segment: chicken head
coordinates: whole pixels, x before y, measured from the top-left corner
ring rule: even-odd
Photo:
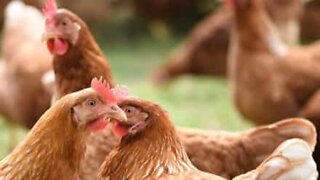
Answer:
[[[48,0],[43,8],[43,12],[46,18],[46,30],[43,36],[43,41],[46,41],[49,51],[53,54],[59,55],[63,55],[67,52],[71,45],[75,45],[78,41],[79,36],[81,28],[80,24],[78,23],[78,19],[69,13],[65,10],[61,9],[57,9],[57,6],[55,0]]]
[[[127,121],[122,121],[118,119],[112,119],[111,121],[113,124],[112,129],[114,134],[115,134],[121,137],[128,135],[133,135],[141,131],[147,126],[149,114],[138,107],[135,106],[130,104],[123,104],[121,107],[122,109],[125,113],[127,117]]]
[[[125,112],[117,105],[119,96],[118,91],[115,91],[109,88],[102,79],[99,80],[95,78],[92,80],[91,87],[86,91],[82,91],[83,95],[81,100],[77,101],[77,103],[71,108],[72,116],[73,120],[77,123],[77,125],[81,127],[85,127],[90,130],[93,131],[104,129],[108,123],[108,121],[110,118],[125,122],[128,121]],[[120,95],[123,96],[123,94]]]

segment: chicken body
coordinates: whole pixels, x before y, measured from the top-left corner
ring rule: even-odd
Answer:
[[[12,179],[41,180],[46,179],[50,180],[57,179],[78,179],[78,170],[80,165],[80,161],[85,152],[85,141],[90,131],[90,125],[100,123],[100,118],[111,118],[125,113],[115,105],[105,101],[100,93],[91,88],[87,89],[67,95],[58,101],[48,110],[44,113],[36,124],[29,133],[24,141],[10,154],[0,162],[0,179]],[[110,109],[118,109],[115,111]]]
[[[186,74],[197,75],[204,75],[224,77],[227,72],[227,55],[233,18],[233,13],[228,9],[221,7],[217,11],[213,12],[196,26],[187,39],[182,45],[173,52],[163,66],[153,73],[153,79],[155,83],[161,83],[169,81]],[[292,45],[298,44],[299,32],[299,22],[298,22],[303,11],[304,0],[264,0],[269,14],[280,32],[282,38],[287,44]]]
[[[120,121],[115,123],[119,123],[113,127],[120,126],[127,128],[127,132],[122,137],[120,144],[117,145],[107,157],[101,168],[100,175],[102,179],[196,179],[224,179],[221,177],[200,171],[190,161],[183,147],[183,143],[179,139],[174,127],[169,118],[168,114],[159,106],[152,102],[143,100],[136,98],[129,98],[120,104],[120,107],[126,112],[128,119],[125,123]],[[273,179],[281,177],[287,178],[302,171],[307,172],[299,176],[309,179],[317,179],[317,173],[316,166],[312,158],[312,151],[315,145],[316,139],[315,129],[310,123],[306,123],[311,127],[312,132],[304,131],[303,132],[310,135],[310,144],[300,139],[289,140],[280,145],[258,168],[238,179],[244,179],[265,176],[272,174]],[[281,173],[274,172],[278,167],[282,167]],[[278,162],[278,159],[286,159],[287,163]],[[233,162],[225,161],[230,164]],[[202,152],[197,148],[199,153]],[[211,163],[219,163],[219,161]]]
[[[235,15],[235,26],[232,37],[232,41],[229,54],[230,61],[229,68],[232,92],[235,104],[239,111],[247,118],[256,124],[268,124],[284,118],[299,116],[310,118],[317,126],[320,121],[320,117],[314,114],[319,114],[317,108],[308,107],[309,102],[313,100],[315,95],[320,87],[320,42],[304,47],[298,47],[288,48],[280,39],[278,33],[265,11],[263,4],[260,0],[247,0],[245,5],[241,5],[238,0],[233,0],[236,5],[234,9]],[[319,155],[320,146],[315,149],[315,154]],[[320,162],[320,158],[315,156],[316,162]],[[310,109],[315,109],[315,112],[310,112]],[[306,114],[305,107],[309,110]]]
[[[267,157],[284,141],[291,138],[301,138],[310,144],[310,146],[315,143],[314,137],[315,135],[315,128],[308,120],[298,119],[292,119],[284,120],[274,124],[251,129],[247,131],[236,133],[232,133],[220,131],[215,131],[177,127],[177,134],[180,139],[191,162],[200,170],[218,175],[228,179],[232,178],[240,174],[253,170]],[[99,133],[95,136],[90,136],[88,140],[88,145],[85,159],[81,165],[80,175],[82,179],[90,180],[98,174],[98,170],[105,158],[111,151],[115,145],[119,142],[119,138],[115,136],[106,128],[103,133]]]
[[[226,64],[227,52],[232,15],[228,9],[221,8],[199,23],[194,29],[186,41],[181,44],[180,47],[175,50],[161,67],[154,72],[153,77],[153,81],[156,83],[163,83],[185,74],[205,74],[223,76],[226,74]]]
[[[44,73],[51,69],[51,56],[42,43],[40,34],[44,31],[43,24],[44,18],[38,10],[32,7],[24,5],[21,1],[13,1],[8,4],[5,13],[5,20],[2,51],[3,53],[3,59],[0,64],[0,79],[1,83],[0,90],[0,99],[1,103],[0,108],[0,112],[5,118],[28,128],[31,128],[42,114],[50,105],[50,94],[43,85],[41,80]]]

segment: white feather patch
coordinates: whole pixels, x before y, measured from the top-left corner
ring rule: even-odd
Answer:
[[[268,37],[268,41],[270,50],[277,55],[282,57],[288,54],[288,47],[280,40],[279,35],[278,37],[275,33],[271,33]]]

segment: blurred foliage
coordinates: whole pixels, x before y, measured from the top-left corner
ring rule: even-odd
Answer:
[[[87,13],[83,13],[70,3],[64,3],[65,0],[59,0],[72,10],[78,13],[89,24],[89,26],[97,32],[99,37],[110,37],[108,40],[122,41],[127,42],[135,41],[139,38],[148,36],[157,40],[169,40],[171,37],[182,36],[191,31],[192,27],[198,22],[208,15],[213,10],[220,6],[221,2],[212,0],[174,0],[176,1],[168,0],[107,0],[109,8],[107,13],[108,15],[107,19],[87,19],[85,15]],[[95,16],[100,18],[99,11],[97,11]]]

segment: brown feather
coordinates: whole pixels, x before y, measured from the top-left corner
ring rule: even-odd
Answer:
[[[230,41],[230,38],[232,23],[234,19],[233,14],[230,10],[222,6],[221,6],[196,25],[184,42],[175,50],[161,67],[157,67],[157,69],[153,75],[153,79],[156,84],[167,82],[185,74],[196,75],[221,76],[222,77],[226,76],[227,70],[227,54]],[[289,45],[294,45],[298,43],[299,29],[299,18],[302,13],[304,4],[299,0],[263,0],[264,3],[268,12],[280,33],[282,39]],[[312,18],[316,20],[309,22],[309,27],[313,27],[315,23],[311,24],[311,22],[316,22],[317,18]],[[318,31],[319,28],[309,28],[313,31]],[[309,9],[304,12],[309,13]],[[314,11],[318,10],[317,7]]]
[[[319,109],[310,107],[311,104],[315,105],[319,103],[313,102],[313,98],[320,99],[315,96],[320,87],[320,41],[311,45],[302,47],[286,47],[278,37],[278,33],[267,14],[261,0],[249,0],[244,8],[238,7],[234,9],[235,17],[235,22],[229,54],[230,60],[229,72],[232,88],[234,101],[241,114],[256,124],[266,124],[278,121],[285,118],[304,115],[306,118],[310,118],[318,127],[320,118],[316,116]],[[320,163],[320,147],[318,144],[314,153],[317,162]],[[317,110],[313,114],[311,110]]]
[[[77,22],[81,28],[78,42],[74,45],[70,45],[70,48],[64,56],[55,56],[53,62],[55,74],[55,81],[56,87],[54,100],[58,99],[64,95],[90,86],[92,78],[102,76],[111,87],[114,87],[114,81],[112,76],[111,69],[101,50],[95,41],[86,23],[79,17],[71,11],[64,9],[60,9],[59,13],[70,18],[73,22]],[[80,176],[85,179],[91,179],[96,175],[99,168],[105,157],[119,140],[112,134],[111,134],[109,129],[106,129],[101,132],[98,132],[94,135],[90,135],[87,142],[87,149],[85,154],[85,160],[81,162]],[[106,138],[109,143],[105,143]]]
[[[78,179],[77,172],[79,168],[81,158],[83,157],[85,150],[85,139],[89,134],[89,132],[77,126],[72,118],[71,108],[85,99],[89,94],[93,94],[91,90],[85,90],[83,91],[74,93],[66,96],[57,102],[47,111],[43,114],[35,126],[31,130],[26,138],[13,152],[0,162],[0,179],[2,177],[6,179],[32,179],[36,180],[45,179]]]
[[[139,100],[141,99],[132,98],[124,101],[120,106],[130,105],[140,108],[149,115],[147,128],[146,126],[144,130],[134,135],[129,135],[122,138],[120,144],[112,150],[102,166],[100,174],[103,179],[153,179],[174,177],[180,179],[184,177],[195,175],[204,177],[219,178],[213,175],[211,176],[205,173],[200,173],[192,164],[183,148],[183,146],[176,134],[175,128],[169,118],[168,114],[159,106],[149,101]]]
[[[310,144],[310,146],[314,146],[314,140],[315,132],[314,127],[309,121],[297,118],[294,118],[275,123],[271,125],[254,128],[244,132],[232,133],[219,131],[185,128],[178,127],[177,132],[192,163],[199,169],[203,171],[212,173],[229,179],[238,175],[254,169],[269,155],[270,155],[277,146],[284,141],[291,138],[301,138]],[[80,173],[81,179],[90,180],[98,174],[98,170],[105,158],[111,151],[114,146],[119,142],[118,138],[113,136],[107,128],[103,133],[99,133],[99,135],[89,137],[86,156],[81,164],[81,168]],[[226,164],[225,161],[232,162]]]

